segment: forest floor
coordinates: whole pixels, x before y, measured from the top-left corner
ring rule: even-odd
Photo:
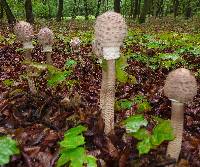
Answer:
[[[62,139],[65,131],[79,124],[85,125],[88,129],[84,134],[86,141],[86,148],[88,153],[96,157],[98,161],[98,166],[106,166],[110,167],[114,166],[125,167],[143,167],[166,166],[171,163],[174,164],[174,160],[166,156],[166,149],[168,142],[164,142],[158,147],[151,150],[148,154],[140,155],[136,147],[138,140],[132,137],[125,137],[125,129],[120,123],[131,115],[137,113],[137,104],[133,104],[129,109],[119,109],[115,114],[115,135],[105,136],[103,133],[103,122],[100,114],[99,101],[99,97],[101,81],[101,67],[97,59],[92,53],[92,28],[87,29],[87,24],[70,24],[72,28],[69,32],[68,25],[62,24],[60,30],[58,25],[52,23],[51,27],[54,32],[56,37],[53,49],[52,57],[54,66],[60,69],[64,68],[66,60],[75,60],[78,64],[74,67],[72,75],[67,79],[77,81],[72,83],[59,84],[53,87],[47,85],[47,71],[42,71],[39,76],[34,78],[38,91],[38,95],[32,95],[29,90],[26,74],[26,66],[23,62],[24,56],[21,44],[15,40],[15,37],[6,26],[1,27],[0,36],[0,129],[0,135],[8,135],[15,139],[19,145],[21,154],[13,156],[7,167],[50,167],[55,165],[59,155],[59,143]],[[149,102],[151,109],[144,110],[142,113],[149,122],[147,128],[150,132],[155,124],[151,116],[157,116],[164,119],[170,119],[170,101],[164,96],[163,91],[164,80],[170,71],[179,67],[185,67],[194,72],[198,82],[198,93],[194,100],[186,106],[182,147],[178,166],[183,167],[200,167],[200,94],[199,90],[200,76],[200,35],[198,32],[198,22],[193,23],[193,26],[184,22],[185,25],[169,20],[152,20],[152,23],[141,25],[131,24],[129,33],[121,51],[124,56],[130,55],[127,60],[126,72],[136,78],[136,83],[123,83],[117,82],[116,87],[116,99],[130,99],[138,95],[144,96]],[[45,64],[46,59],[45,54],[41,52],[41,48],[38,44],[36,40],[34,40],[35,47],[32,52],[33,61]],[[79,53],[73,53],[69,45],[70,39],[75,36],[79,36],[82,42]],[[36,24],[35,29],[39,29],[40,24]],[[67,97],[69,101],[62,102]]]

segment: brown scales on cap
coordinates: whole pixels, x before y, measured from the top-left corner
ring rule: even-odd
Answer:
[[[32,40],[33,34],[33,29],[32,25],[29,25],[31,24],[24,21],[20,21],[17,23],[16,24],[14,28],[14,31],[17,37],[17,39],[23,42],[27,42]]]
[[[53,32],[48,28],[47,27],[40,29],[40,30],[38,34],[38,39],[41,45],[42,44],[44,46],[48,45],[52,46],[50,45],[53,45],[54,36]]]
[[[98,42],[103,46],[101,47],[120,47],[122,44],[127,31],[127,27],[124,18],[118,13],[110,11],[107,12],[97,17],[97,20],[95,26],[95,37]]]
[[[174,131],[175,138],[173,141],[169,142],[167,150],[167,155],[169,155],[177,160],[178,160],[181,149],[182,140],[184,117],[184,103],[186,103],[192,100],[197,93],[197,83],[195,78],[188,69],[180,68],[176,70],[175,70],[170,73],[169,74],[165,82],[164,91],[165,95],[171,100],[172,100],[172,106],[171,121]]]
[[[42,52],[47,52],[47,61],[49,64],[53,64],[51,57],[52,47],[54,38],[54,34],[53,33],[49,28],[45,27],[46,28],[43,28],[39,31],[38,36],[39,43],[43,46],[43,48]]]
[[[173,99],[177,101],[182,103],[186,103],[190,101],[192,101],[193,97],[197,94],[197,83],[195,78],[188,69],[180,68],[176,70],[171,72],[168,76],[165,82],[164,91],[165,95],[170,99]]]

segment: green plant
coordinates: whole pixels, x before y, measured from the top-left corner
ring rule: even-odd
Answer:
[[[145,96],[141,95],[136,95],[133,99],[127,100],[129,99],[121,99],[117,101],[116,100],[115,107],[117,111],[118,109],[118,111],[122,109],[123,110],[131,109],[132,106],[135,105],[136,111],[137,112],[141,113],[142,112],[146,112],[151,110],[151,108],[150,104],[146,98]]]
[[[33,68],[35,68],[34,72],[35,72],[34,76],[39,76],[42,71],[46,70],[48,71],[47,82],[48,86],[53,87],[55,87],[59,85],[60,84],[64,84],[70,87],[73,86],[74,83],[76,83],[75,80],[70,80],[69,77],[73,74],[73,70],[77,63],[76,61],[72,59],[68,59],[65,63],[64,69],[59,69],[55,67],[52,65],[46,64],[42,64],[33,62],[25,61],[24,63],[28,65]]]
[[[168,140],[172,140],[174,139],[173,130],[169,120],[162,120],[164,119],[154,117],[154,119],[159,123],[152,129],[154,130],[150,131],[144,128],[145,127],[147,126],[148,122],[144,117],[143,115],[135,115],[126,119],[123,123],[126,129],[127,133],[135,138],[140,141],[137,144],[137,150],[138,150],[140,155],[148,153],[151,150],[149,149],[154,149],[158,146],[164,141]]]
[[[12,87],[14,83],[14,80],[10,79],[5,79],[4,81],[3,79],[3,84],[8,87]]]
[[[82,164],[87,164],[88,167],[95,167],[97,166],[96,162],[96,158],[90,155],[87,155],[86,152],[85,148],[82,146],[85,144],[85,140],[83,135],[82,133],[87,130],[87,128],[83,126],[79,125],[79,126],[72,128],[65,132],[64,137],[64,139],[59,143],[60,145],[60,156],[57,162],[57,167],[60,167],[68,163],[69,167],[81,167],[84,165]]]
[[[16,141],[12,139],[9,137],[5,136],[1,136],[0,139],[0,165],[4,165],[8,163],[9,163],[10,156],[11,156],[15,154],[19,154],[20,152],[19,147],[18,149]]]

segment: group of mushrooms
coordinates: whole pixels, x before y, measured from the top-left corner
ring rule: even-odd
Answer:
[[[100,94],[100,107],[105,125],[104,131],[107,135],[114,132],[114,115],[115,93],[115,59],[118,59],[120,56],[120,47],[122,44],[127,32],[127,27],[124,18],[118,13],[109,11],[97,17],[95,25],[95,39],[93,42],[93,50],[96,55],[106,60],[107,64],[107,69],[102,69],[102,80]],[[197,83],[195,78],[190,71],[184,68],[179,68],[169,73],[165,81],[164,89],[164,93],[171,101],[172,109],[171,120],[174,131],[175,139],[169,142],[167,150],[167,155],[169,155],[177,160],[179,156],[181,148],[182,137],[184,120],[184,104],[191,101],[197,93]],[[28,23],[21,21],[16,24],[15,28],[15,32],[18,39],[22,41],[25,49],[29,50],[34,49],[31,42],[33,35],[33,30],[32,26]],[[53,34],[51,30],[47,28],[44,28],[39,31],[38,36],[38,41],[42,44],[43,48],[43,52],[51,53],[52,49],[53,39]],[[52,63],[51,56],[48,55],[47,58],[48,63]],[[28,55],[27,58],[31,58]]]

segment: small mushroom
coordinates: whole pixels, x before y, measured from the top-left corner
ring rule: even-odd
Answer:
[[[103,49],[102,54],[103,54],[103,58],[107,61],[107,70],[104,76],[106,76],[106,80],[104,87],[106,92],[102,92],[102,95],[104,95],[104,101],[102,105],[102,114],[104,121],[105,125],[105,129],[104,130],[105,134],[108,134],[114,130],[114,114],[115,92],[115,59],[119,58],[120,56],[120,47],[123,43],[127,30],[127,27],[124,18],[118,13],[110,11],[109,11],[105,13],[97,17],[97,18],[95,26],[95,39],[100,45]]]
[[[31,24],[24,21],[20,21],[17,23],[16,24],[14,28],[14,31],[16,35],[17,39],[23,43],[23,47],[25,50],[25,59],[27,60],[31,60],[31,55],[32,49],[35,47],[32,44],[32,39],[34,35],[33,34],[33,28]],[[34,81],[32,71],[30,67],[27,67],[28,83],[30,91],[32,94],[36,94],[37,92]]]
[[[78,53],[80,50],[81,40],[77,37],[73,37],[70,42],[70,44],[71,48],[74,53]]]
[[[25,57],[27,60],[31,60],[31,52],[33,48],[34,48],[32,44],[33,32],[33,28],[31,24],[24,21],[19,21],[14,27],[14,31],[16,35],[17,39],[23,43],[23,47],[26,51],[25,52]]]
[[[51,56],[52,51],[52,47],[54,38],[54,34],[53,33],[49,28],[45,27],[46,28],[43,28],[39,31],[38,36],[39,43],[41,44],[43,48],[42,52],[48,53],[47,54],[47,63],[52,64],[53,64]]]
[[[170,72],[165,81],[164,92],[165,95],[171,100],[172,108],[171,119],[172,125],[174,129],[175,138],[174,140],[169,142],[167,149],[167,155],[169,155],[177,160],[178,160],[181,149],[182,139],[183,130],[184,126],[183,127],[184,121],[184,104],[191,101],[197,93],[197,83],[195,78],[191,73],[190,71],[184,68],[180,68]]]

